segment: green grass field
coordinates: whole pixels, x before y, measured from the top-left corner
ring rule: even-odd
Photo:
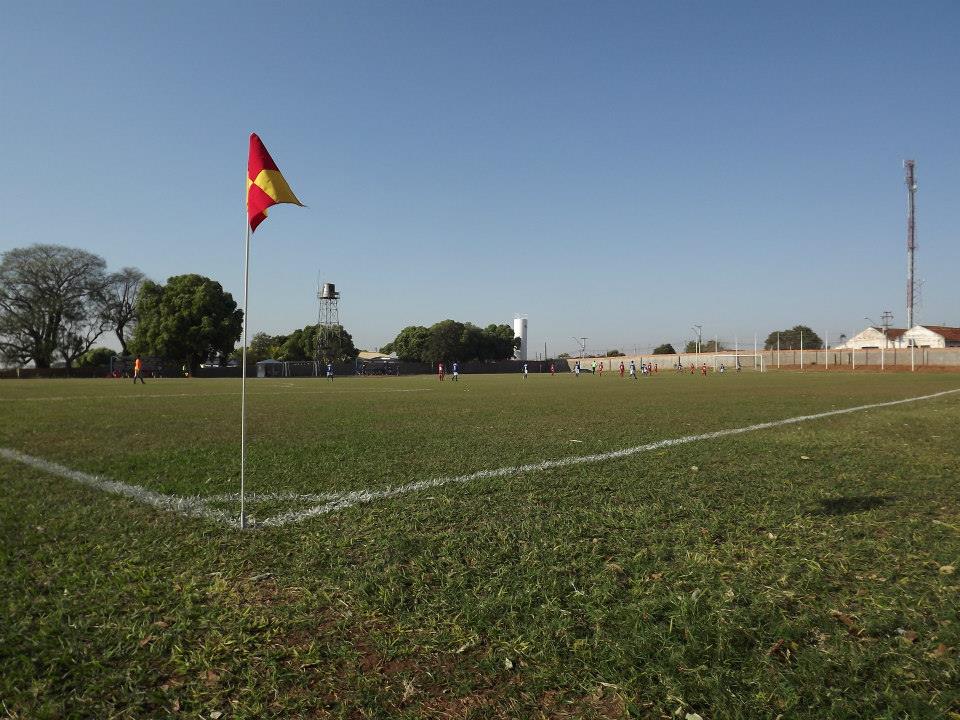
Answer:
[[[742,373],[703,377],[663,373],[636,382],[612,376],[467,376],[458,384],[426,377],[259,380],[248,383],[248,510],[259,526],[242,532],[228,523],[238,512],[240,381],[0,381],[0,451],[0,486],[0,713],[13,718],[291,718],[687,718],[960,717],[960,392],[567,465],[463,478],[473,473],[635,448],[666,440],[960,389],[960,374]],[[209,516],[190,517],[72,480],[30,458],[193,504]]]

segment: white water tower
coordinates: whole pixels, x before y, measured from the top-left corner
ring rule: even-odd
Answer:
[[[527,325],[527,317],[517,316],[514,320],[513,326],[514,330],[514,338],[519,337],[521,341],[520,346],[515,352],[515,359],[526,361],[527,359],[528,348]]]

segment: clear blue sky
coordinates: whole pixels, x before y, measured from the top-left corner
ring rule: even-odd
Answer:
[[[574,350],[573,336],[590,336],[588,350],[689,340],[696,322],[707,337],[745,340],[802,322],[831,335],[856,332],[887,308],[905,322],[905,196],[901,160],[915,157],[918,170],[918,277],[924,280],[918,321],[960,325],[960,3],[509,2],[217,2],[7,3],[0,26],[0,123],[2,147],[0,251],[36,242],[60,243],[99,252],[113,270],[132,264],[157,281],[189,271],[209,275],[242,301],[245,175],[248,134],[258,131],[294,190],[309,207],[278,206],[253,236],[250,331],[287,332],[315,321],[317,276],[342,290],[341,317],[360,348],[382,346],[403,326],[452,318],[484,325],[528,314],[531,352]]]

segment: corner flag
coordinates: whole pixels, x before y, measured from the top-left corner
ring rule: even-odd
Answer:
[[[303,206],[291,189],[259,137],[255,132],[250,137],[247,184],[247,203],[248,221],[252,232],[267,216],[267,208],[279,203],[288,203]]]
[[[275,204],[288,203],[303,206],[291,189],[257,134],[253,132],[250,137],[247,183],[247,210],[248,218],[246,230],[244,274],[243,323],[243,340],[241,382],[241,445],[240,468],[240,511],[239,524],[242,529],[247,526],[245,507],[246,424],[246,393],[248,330],[249,323],[248,302],[250,241],[252,233],[267,216],[267,209]]]

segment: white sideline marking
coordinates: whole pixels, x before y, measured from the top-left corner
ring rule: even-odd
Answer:
[[[887,407],[940,397],[959,392],[958,388],[926,395],[829,411],[701,434],[663,440],[620,450],[583,456],[574,456],[541,462],[480,471],[468,474],[414,482],[378,490],[366,490],[325,494],[267,493],[247,495],[251,500],[270,501],[294,500],[321,503],[305,510],[286,512],[260,521],[257,525],[274,527],[295,523],[355,506],[450,484],[463,484],[474,480],[505,477],[525,473],[618,459],[657,449],[799,423],[871,409]],[[122,495],[157,508],[192,517],[201,517],[232,527],[237,527],[237,516],[207,506],[207,502],[227,502],[238,498],[238,494],[230,493],[203,498],[165,495],[136,486],[81,472],[7,448],[0,448],[0,456],[77,482],[102,491]]]
[[[150,394],[140,393],[124,395],[110,395],[60,396],[43,396],[12,398],[8,397],[0,398],[0,402],[10,403],[21,402],[58,402],[92,400],[137,400],[147,398],[155,399],[172,398],[239,397],[238,393],[232,392],[192,393],[158,393]],[[344,394],[377,393],[398,393],[431,392],[435,388],[419,388],[401,389],[364,388],[356,390],[311,390],[269,391],[248,393],[248,397],[275,396],[325,395]]]
[[[0,448],[0,456],[44,471],[50,474],[60,476],[98,490],[125,496],[151,506],[191,517],[200,517],[231,525],[236,521],[232,516],[224,512],[208,507],[200,497],[184,497],[160,494],[135,485],[130,485],[68,468],[64,466],[7,448]]]
[[[475,480],[506,477],[518,474],[599,462],[627,457],[649,451],[698,441],[718,438],[861,411],[930,399],[958,392],[959,388],[928,395],[880,403],[876,403],[756,424],[739,428],[733,428],[695,435],[663,440],[620,450],[583,456],[575,456],[536,463],[480,471],[463,475],[414,482],[381,490],[356,491],[345,493],[338,498],[303,511],[290,511],[264,520],[259,523],[265,526],[279,526],[303,521],[309,518],[380,500],[393,498],[405,494],[452,484],[461,484]]]

